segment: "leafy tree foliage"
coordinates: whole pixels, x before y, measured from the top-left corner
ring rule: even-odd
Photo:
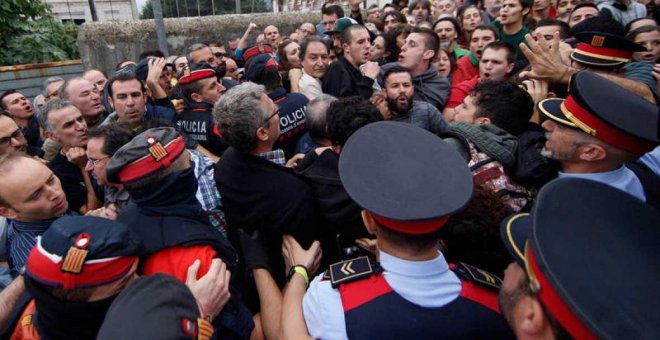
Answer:
[[[0,49],[0,65],[10,65],[78,59],[79,53],[76,42],[77,28],[72,22],[64,24],[53,18],[49,8],[42,0],[18,0],[6,1],[2,0],[0,4],[0,44],[4,48]]]

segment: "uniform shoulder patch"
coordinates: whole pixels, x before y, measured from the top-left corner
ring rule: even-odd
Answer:
[[[367,256],[363,256],[330,265],[329,272],[333,289],[339,287],[339,285],[359,280],[368,277],[372,274],[380,273],[380,266],[375,263],[372,263]]]
[[[455,265],[453,270],[461,279],[472,282],[480,286],[488,288],[497,292],[501,287],[502,281],[498,276],[478,268],[474,266],[460,262]]]

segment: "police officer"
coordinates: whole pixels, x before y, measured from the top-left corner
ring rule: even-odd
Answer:
[[[197,182],[189,157],[186,157],[185,144],[181,135],[173,128],[153,128],[140,133],[130,142],[118,150],[109,161],[106,169],[108,181],[123,184],[133,200],[119,214],[117,220],[126,224],[138,235],[145,245],[145,255],[141,264],[141,273],[147,275],[158,273],[167,273],[185,283],[189,267],[199,260],[199,275],[205,274],[211,266],[214,258],[221,258],[230,271],[234,270],[237,260],[236,252],[223,235],[216,228],[212,227],[195,196],[197,189]],[[248,338],[254,327],[251,314],[240,302],[238,293],[232,293],[231,300],[221,314],[214,319],[214,325],[223,325],[217,329],[220,336],[231,338]]]
[[[631,92],[591,72],[579,72],[573,76],[570,85],[570,95],[565,99],[545,99],[538,104],[539,111],[547,118],[542,126],[547,132],[547,141],[541,153],[546,157],[558,160],[562,169],[559,173],[559,177],[579,177],[604,183],[615,187],[653,205],[660,205],[659,180],[656,175],[640,166],[626,167],[625,163],[634,161],[657,146],[660,142],[658,134],[659,115],[657,105],[652,104]]]
[[[186,103],[186,110],[181,114],[177,123],[181,130],[187,134],[204,148],[219,158],[228,146],[228,145],[223,139],[213,120],[212,112],[213,106],[226,90],[219,80],[224,74],[218,75],[217,71],[206,64],[202,64],[198,66],[193,65],[193,70],[186,68],[178,83]]]
[[[6,327],[14,331],[10,334],[12,339],[64,339],[68,338],[85,339],[95,339],[107,311],[117,294],[136,277],[138,258],[142,250],[141,240],[123,224],[98,217],[80,216],[65,216],[54,221],[32,249],[27,262],[24,281],[31,299],[27,299],[15,309],[16,313],[10,323],[16,328]]]
[[[553,181],[541,190],[531,214],[514,215],[501,224],[502,239],[516,261],[510,264],[506,271],[500,295],[502,310],[518,338],[523,339],[553,338],[558,339],[656,339],[660,338],[660,320],[657,313],[660,303],[657,297],[657,283],[660,278],[660,266],[657,260],[660,255],[660,212],[629,195],[602,183],[581,179],[570,178]]]
[[[513,335],[500,314],[496,299],[499,280],[495,276],[468,265],[459,264],[452,269],[437,248],[437,232],[450,217],[470,200],[473,187],[471,174],[461,157],[446,143],[431,133],[409,124],[397,122],[376,122],[363,127],[352,135],[342,149],[339,164],[339,173],[346,190],[353,200],[363,208],[362,217],[368,232],[376,234],[380,263],[372,263],[366,257],[333,264],[328,272],[313,281],[303,300],[303,313],[308,330],[313,338],[340,338],[363,339],[378,337],[387,339],[490,338],[512,338]]]

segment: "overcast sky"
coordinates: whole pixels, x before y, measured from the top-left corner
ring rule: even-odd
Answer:
[[[136,3],[138,12],[140,12],[142,8],[147,1],[148,0],[136,0]]]

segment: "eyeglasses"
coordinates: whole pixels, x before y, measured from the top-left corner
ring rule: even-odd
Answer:
[[[280,111],[279,109],[277,110],[272,114],[266,118],[264,119],[263,123],[265,123],[269,122],[271,118],[277,115],[279,115]]]
[[[226,53],[220,52],[216,52],[215,54],[214,52],[215,57],[220,58],[224,58],[226,55]]]
[[[100,162],[101,161],[110,157],[111,156],[107,156],[99,159],[89,158],[88,157],[88,162],[94,166],[97,166]]]
[[[17,128],[10,136],[2,137],[0,137],[0,146],[6,146],[10,144],[12,139],[20,139],[24,138],[24,135],[21,129],[22,128]]]

